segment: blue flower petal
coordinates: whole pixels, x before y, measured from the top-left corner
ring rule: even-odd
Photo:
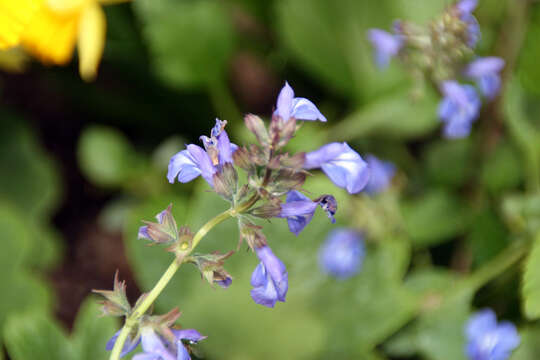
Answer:
[[[292,107],[291,116],[299,120],[319,120],[326,123],[327,119],[325,117],[311,101],[305,98],[298,97],[293,99]]]
[[[284,121],[288,121],[292,115],[291,113],[292,111],[294,95],[294,91],[286,81],[284,86],[281,90],[278,96],[276,109],[274,113],[281,117]]]
[[[135,349],[139,344],[141,340],[141,338],[139,337],[135,339],[130,339],[128,336],[128,338],[124,344],[120,357],[124,356]],[[106,350],[111,351],[112,351],[113,348],[119,335],[121,330],[119,330],[110,338],[106,345]]]
[[[193,158],[187,150],[183,150],[176,154],[171,157],[168,167],[168,171],[167,176],[168,180],[171,184],[174,183],[175,179],[178,178],[178,181],[182,183],[186,183],[192,180],[201,174],[201,172],[197,164]]]

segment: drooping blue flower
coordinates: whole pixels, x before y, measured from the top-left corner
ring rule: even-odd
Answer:
[[[379,193],[385,190],[389,186],[396,171],[395,165],[390,162],[384,161],[379,159],[373,155],[367,155],[366,159],[370,173],[370,177],[368,182],[364,190],[368,193],[372,195]]]
[[[379,29],[370,29],[368,32],[368,38],[375,50],[374,56],[376,65],[380,68],[384,68],[388,66],[390,59],[398,54],[403,45],[403,36],[399,34],[393,34],[383,30]]]
[[[274,115],[281,117],[284,121],[288,121],[290,118],[294,118],[298,120],[319,120],[323,122],[328,121],[325,117],[311,101],[305,98],[298,97],[294,97],[294,92],[291,86],[286,81],[284,86],[279,93],[275,110]]]
[[[481,36],[479,23],[472,13],[476,8],[477,4],[477,0],[461,0],[456,4],[456,8],[459,14],[461,20],[466,24],[467,28],[467,44],[470,48],[474,48],[480,39],[480,35]]]
[[[191,144],[187,145],[185,150],[179,152],[171,157],[168,167],[167,179],[170,183],[174,183],[175,179],[182,183],[186,183],[194,179],[200,175],[213,187],[213,175],[226,163],[232,163],[232,154],[237,149],[236,145],[231,143],[227,134],[224,128],[227,122],[216,119],[216,124],[211,131],[211,137],[201,136],[204,147],[204,149],[197,145]]]
[[[286,203],[281,205],[281,211],[279,216],[287,219],[289,230],[297,236],[312,219],[318,204],[310,199],[299,191],[293,190],[287,193],[286,199]]]
[[[467,345],[465,351],[470,360],[506,360],[514,349],[520,344],[520,337],[515,327],[512,323],[505,321],[497,323],[496,314],[490,309],[484,309],[472,315],[466,326]]]
[[[334,215],[337,209],[337,203],[334,197],[330,195],[325,195],[315,200],[312,200],[302,193],[296,190],[292,190],[287,193],[285,204],[281,204],[281,210],[279,216],[277,217],[286,218],[291,232],[298,236],[301,231],[309,224],[312,219],[318,204],[325,211],[333,223],[335,223]]]
[[[326,241],[321,247],[319,251],[319,264],[323,272],[340,279],[345,279],[354,275],[360,271],[365,252],[364,247],[363,238],[361,234],[354,230],[350,229],[341,228],[332,230],[329,234]]]
[[[453,80],[442,82],[441,90],[444,96],[439,104],[438,113],[441,120],[444,124],[444,128],[443,133],[446,138],[461,138],[469,135],[473,122],[478,118],[481,102],[473,86],[469,85],[462,85]]]
[[[286,295],[288,290],[288,274],[282,261],[274,255],[271,249],[267,245],[254,250],[261,261],[257,266],[252,274],[251,280],[251,284],[254,288],[251,291],[251,296],[256,303],[262,305],[269,307],[274,307],[277,301],[285,302]]]
[[[141,341],[141,337],[138,337],[134,339],[132,339],[128,337],[128,338],[124,344],[120,357],[124,357],[127,354],[132,351],[138,346]],[[110,338],[106,345],[106,350],[111,352],[113,348],[119,335],[121,330],[119,330]]]
[[[304,165],[304,169],[310,169],[321,168],[326,175],[338,186],[347,190],[351,195],[360,192],[365,186],[369,179],[369,170],[367,164],[358,153],[353,150],[346,142],[342,143],[331,143],[323,146],[315,151],[307,153]]]
[[[500,74],[499,74],[505,65],[504,60],[498,57],[482,57],[475,60],[468,65],[465,70],[465,75],[475,80],[483,95],[492,100],[499,92],[501,83]]]

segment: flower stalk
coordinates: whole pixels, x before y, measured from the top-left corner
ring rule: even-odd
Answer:
[[[138,319],[143,315],[154,302],[164,289],[183,263],[174,259],[153,288],[133,310],[130,315],[126,317],[125,323],[117,339],[114,347],[111,353],[110,360],[118,360],[125,342],[129,334],[138,323]],[[192,252],[208,232],[214,227],[227,219],[245,211],[251,207],[259,198],[255,196],[234,208],[229,209],[219,214],[211,219],[198,230],[193,239],[191,247],[188,252],[188,254]]]

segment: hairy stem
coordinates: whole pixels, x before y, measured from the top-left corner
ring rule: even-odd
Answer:
[[[118,360],[128,336],[133,329],[137,324],[139,319],[148,309],[154,302],[164,289],[182,264],[175,259],[172,262],[153,288],[145,297],[134,309],[132,313],[127,317],[124,325],[116,341],[109,360]],[[210,220],[198,230],[193,239],[191,248],[188,254],[192,252],[208,232],[215,226],[227,219],[247,210],[259,199],[255,194],[252,198],[236,207],[225,211],[219,214]]]

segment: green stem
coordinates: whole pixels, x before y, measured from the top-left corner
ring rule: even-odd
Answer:
[[[154,302],[164,289],[182,264],[175,259],[169,266],[154,287],[134,309],[132,313],[127,317],[124,325],[116,341],[109,360],[118,360],[125,342],[129,334],[137,324],[139,319],[148,309]],[[223,212],[219,214],[210,220],[198,230],[193,239],[191,248],[187,254],[191,253],[208,232],[215,226],[227,219],[245,211],[258,201],[258,196],[255,195],[244,203]]]

